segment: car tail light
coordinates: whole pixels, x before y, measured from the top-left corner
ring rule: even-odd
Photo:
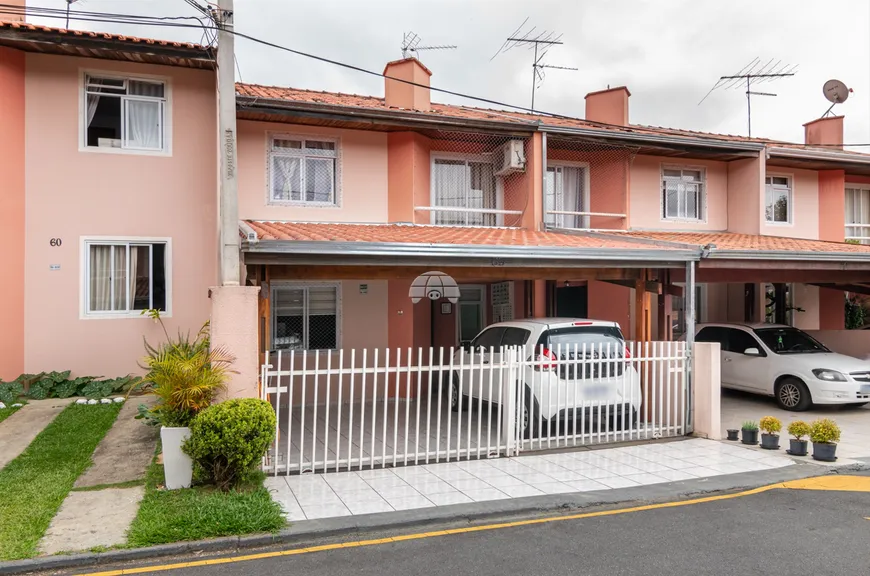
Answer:
[[[555,363],[550,364],[546,363],[546,360],[554,361],[558,360],[554,353],[547,348],[542,348],[535,358],[535,370],[539,371],[544,370],[553,370],[557,368]]]
[[[572,325],[575,326],[591,326],[592,324],[592,322],[584,321],[580,321],[576,322],[573,322]]]
[[[632,356],[629,348],[627,344],[625,347],[625,358],[628,359],[632,358]]]

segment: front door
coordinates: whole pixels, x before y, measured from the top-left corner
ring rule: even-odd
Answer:
[[[462,346],[469,343],[485,328],[485,286],[469,285],[464,285],[460,287],[460,298],[458,303],[457,326],[457,343]]]

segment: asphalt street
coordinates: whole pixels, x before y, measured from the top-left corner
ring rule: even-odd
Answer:
[[[271,576],[275,574],[302,574],[306,576],[403,576],[421,574],[436,576],[572,575],[719,576],[746,574],[761,575],[870,575],[870,491],[775,490],[711,502],[576,519],[428,537],[380,544],[309,552],[294,555],[239,561],[216,565],[159,569],[149,573],[164,576]]]

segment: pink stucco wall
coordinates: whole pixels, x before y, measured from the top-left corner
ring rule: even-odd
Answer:
[[[143,353],[142,336],[156,343],[163,333],[154,323],[144,318],[79,319],[83,294],[80,239],[85,236],[162,237],[171,238],[171,317],[165,321],[170,334],[180,330],[196,332],[209,316],[208,287],[216,283],[216,111],[213,73],[204,71],[42,55],[28,53],[26,81],[26,209],[25,371],[70,370],[79,375],[115,376],[138,371],[137,363]],[[172,156],[79,152],[80,73],[81,69],[167,76],[171,88]],[[62,247],[50,247],[51,238],[60,238]]]
[[[691,159],[682,161],[671,158],[638,155],[631,166],[631,183],[630,198],[631,212],[629,216],[630,227],[634,229],[700,230],[726,230],[728,222],[728,165],[723,162]],[[663,165],[690,168],[704,168],[706,175],[706,218],[703,222],[666,220],[662,218],[661,198]]]
[[[0,259],[2,263],[3,279],[0,283],[0,368],[0,379],[11,381],[24,371],[24,319],[25,276],[24,269],[25,247],[25,187],[24,154],[25,128],[24,118],[25,106],[25,56],[23,52],[0,47],[0,174],[2,178],[2,192],[0,196]]]
[[[727,231],[746,234],[759,234],[761,215],[765,174],[764,170],[765,164],[759,157],[732,161],[728,163],[727,183],[728,211]]]
[[[388,152],[387,133],[274,123],[255,122],[240,120],[237,125],[238,136],[239,196],[239,217],[245,219],[307,221],[350,222],[388,222]],[[339,205],[335,207],[309,207],[297,205],[269,205],[267,150],[269,133],[286,134],[318,135],[340,139],[339,180]]]
[[[775,224],[766,222],[764,214],[764,189],[762,189],[762,209],[760,234],[765,235],[812,239],[819,239],[819,183],[817,171],[805,170],[779,167],[768,165],[765,172],[769,176],[788,176],[792,182],[792,196],[793,200],[792,215],[792,222],[788,224]]]

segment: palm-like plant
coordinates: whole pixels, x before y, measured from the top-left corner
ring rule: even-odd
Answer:
[[[150,410],[140,406],[140,417],[155,425],[172,426],[187,426],[195,415],[210,404],[218,393],[223,390],[230,374],[235,372],[230,368],[235,358],[223,348],[211,348],[207,322],[192,341],[189,334],[180,334],[174,339],[167,334],[167,341],[155,347],[145,341],[146,356],[142,367],[148,371],[143,380],[143,389],[156,395],[159,399],[157,405]],[[158,314],[155,319],[163,325]]]

